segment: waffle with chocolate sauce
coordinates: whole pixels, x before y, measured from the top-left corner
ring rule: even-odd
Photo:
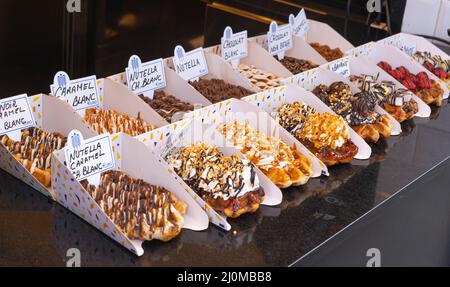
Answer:
[[[315,109],[303,103],[297,102],[286,103],[279,107],[276,113],[276,119],[280,125],[292,134],[319,158],[325,165],[329,166],[346,163],[350,162],[358,152],[358,148],[351,140],[348,126],[340,116],[328,112],[322,113],[316,112]]]
[[[382,81],[378,83],[377,80],[378,76],[374,77],[370,75],[363,75],[358,76],[354,75],[350,76],[350,80],[358,86],[362,91],[371,92],[376,96],[379,105],[381,106],[394,117],[397,121],[402,122],[411,119],[418,111],[418,103],[412,98],[414,94],[410,91],[406,89],[396,89],[394,83],[390,81]]]
[[[334,82],[328,87],[322,84],[316,87],[312,92],[327,105],[337,114],[344,118],[347,122],[366,142],[375,143],[382,137],[386,138],[391,135],[392,125],[391,121],[386,115],[382,115],[375,111],[377,103],[377,100],[374,94],[370,92],[360,92],[353,95],[350,90],[350,86],[343,82]]]
[[[64,148],[67,142],[67,138],[58,132],[48,133],[38,128],[34,127],[32,128],[24,129],[21,133],[21,141],[15,141],[11,139],[6,135],[1,137],[1,142],[14,156],[44,187],[51,187],[51,156],[52,152]]]
[[[218,130],[240,151],[254,164],[276,185],[281,188],[286,188],[290,186],[297,186],[305,184],[313,174],[311,167],[312,163],[310,159],[302,154],[296,149],[291,147],[279,139],[272,136],[267,136],[253,128],[247,123],[241,123],[234,121],[225,125]]]
[[[169,191],[162,187],[149,184],[140,179],[136,179],[120,171],[108,171],[101,174],[100,186],[95,186],[89,183],[85,179],[81,184],[108,216],[127,236],[130,240],[148,240],[157,239],[163,241],[169,241],[178,235],[181,231],[184,221],[187,205]]]
[[[90,108],[85,111],[84,120],[99,134],[109,133],[110,134],[115,133],[122,132],[134,137],[143,134],[156,128],[155,126],[148,124],[142,119],[140,117],[140,113],[137,114],[137,118],[133,118],[127,115],[118,113],[118,112],[111,110],[105,110]]]
[[[280,85],[280,81],[281,79],[277,76],[273,74],[258,68],[252,65],[250,66],[243,64],[241,64],[237,67],[237,71],[248,79],[256,89],[261,90],[265,90],[270,89],[276,87]]]
[[[171,95],[166,94],[164,91],[155,91],[154,94],[153,99],[148,98],[143,95],[138,96],[144,101],[160,115],[170,124],[173,120],[173,116],[178,113],[188,112],[194,110],[194,106],[191,104],[183,101]]]
[[[245,213],[251,213],[256,211],[259,207],[260,203],[264,200],[265,194],[262,188],[259,184],[259,179],[252,164],[248,160],[239,158],[238,155],[226,156],[216,147],[199,142],[185,147],[172,150],[165,158],[168,163],[183,180],[208,204],[215,210],[219,212],[223,212],[228,217],[235,218]]]
[[[317,67],[319,66],[315,64],[308,60],[303,59],[299,59],[287,56],[286,56],[281,60],[279,60],[281,64],[291,72],[291,73],[296,74],[304,72]]]
[[[254,93],[240,86],[229,84],[222,80],[218,79],[200,79],[190,83],[197,91],[213,103],[217,103],[225,100],[233,98],[239,99]]]

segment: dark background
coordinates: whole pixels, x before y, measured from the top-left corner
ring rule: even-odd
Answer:
[[[347,0],[319,0],[315,1],[283,0],[246,0],[240,1],[172,0],[158,1],[136,0],[81,0],[81,13],[68,13],[66,9],[67,0],[50,0],[28,1],[0,0],[0,98],[23,93],[34,94],[42,92],[47,93],[54,74],[60,70],[65,70],[73,78],[96,74],[99,78],[123,71],[130,55],[137,54],[143,59],[150,60],[171,55],[175,46],[180,43],[188,49],[203,46],[217,44],[225,26],[230,25],[236,30],[248,29],[250,37],[265,32],[270,21],[286,22],[290,13],[296,14],[303,6],[309,18],[326,22],[350,40],[356,46],[369,40],[385,36],[383,31],[371,30],[369,34],[365,22],[368,14],[365,0],[352,0],[347,14]],[[390,1],[401,5],[405,1]],[[400,13],[395,19],[401,19],[401,6]]]

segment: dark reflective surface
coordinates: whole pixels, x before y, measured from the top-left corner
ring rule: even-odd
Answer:
[[[81,250],[83,266],[216,266],[284,266],[292,263],[385,200],[450,155],[450,110],[447,104],[441,108],[433,110],[433,117],[429,119],[416,118],[412,121],[403,124],[404,134],[390,138],[373,146],[374,154],[368,161],[355,161],[351,164],[332,168],[329,176],[310,180],[308,184],[299,188],[291,188],[285,191],[283,203],[277,207],[263,207],[256,213],[231,221],[233,231],[225,232],[213,226],[204,232],[183,231],[180,237],[168,243],[146,242],[144,246],[145,254],[138,258],[59,205],[51,202],[16,179],[0,170],[0,265],[64,265],[67,249],[75,247]],[[410,225],[418,230],[423,227],[410,220]],[[380,233],[379,238],[390,238],[391,233]]]

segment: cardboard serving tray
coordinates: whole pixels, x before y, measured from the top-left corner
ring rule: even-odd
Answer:
[[[327,167],[301,143],[294,137],[280,126],[271,116],[264,111],[259,109],[255,106],[247,102],[236,99],[230,99],[193,112],[185,115],[186,118],[201,120],[204,124],[213,126],[217,129],[226,124],[232,122],[237,121],[241,123],[246,122],[253,128],[265,135],[270,135],[280,139],[285,143],[294,148],[310,159],[312,163],[313,177],[318,177],[322,175],[329,175]],[[245,98],[250,98],[254,96],[251,95]]]
[[[294,84],[303,88],[309,91],[313,91],[315,87],[321,84],[324,84],[328,86],[334,82],[339,81],[343,82],[349,85],[353,94],[360,92],[360,90],[352,83],[348,79],[341,75],[330,71],[330,70],[319,67],[314,69],[295,75],[290,78],[284,80],[284,84]],[[400,123],[396,120],[388,113],[377,104],[375,111],[383,115],[386,115],[391,121],[392,125],[391,136],[399,135],[402,131]]]
[[[139,113],[141,118],[148,124],[151,124],[157,127],[160,127],[168,123],[154,110],[141,99],[134,94],[126,85],[108,78],[97,79],[97,84],[99,92],[100,104],[100,109],[107,110],[113,110],[121,114],[127,115],[135,119]],[[80,111],[81,117],[82,117],[84,111]]]
[[[444,99],[448,98],[449,94],[449,88],[444,81],[441,80],[437,77],[431,72],[394,46],[382,43],[370,43],[358,47],[353,50],[347,51],[347,54],[356,56],[361,57],[375,64],[381,61],[385,61],[395,68],[399,66],[403,66],[408,69],[411,73],[416,74],[421,72],[425,72],[429,77],[431,79],[435,80],[441,87],[444,91]]]
[[[166,87],[161,89],[165,94],[172,95],[179,99],[183,101],[191,104],[195,107],[203,107],[211,104],[208,99],[205,98],[183,79],[173,70],[165,67]],[[126,76],[125,71],[117,74],[107,77],[109,79],[124,85],[134,96],[134,94],[128,87],[126,81]],[[169,124],[159,114],[155,111],[160,120],[165,122],[165,124]],[[140,104],[148,105],[136,95],[142,103]]]
[[[378,78],[377,82],[386,81],[390,81],[394,83],[396,89],[407,89],[403,85],[390,75],[382,69],[375,64],[364,59],[360,57],[350,57],[349,61],[350,75],[360,76],[364,74],[373,76]],[[412,97],[418,104],[418,112],[414,115],[417,117],[429,117],[431,113],[431,108],[416,95],[413,93]],[[329,67],[334,61],[321,66],[323,69],[329,69]]]
[[[398,48],[398,44],[410,43],[414,43],[416,47],[416,51],[423,52],[430,52],[432,56],[440,56],[444,59],[450,60],[450,56],[443,51],[428,40],[422,37],[405,33],[399,33],[394,35],[378,41],[380,43],[392,45]],[[447,87],[450,91],[450,81],[447,85]],[[414,61],[416,61],[411,57],[409,58]]]
[[[91,137],[95,135],[93,131],[85,124],[82,121],[70,105],[52,96],[41,94],[40,94],[29,97],[29,101],[35,121],[35,127],[39,128],[47,132],[58,132],[67,136],[72,129],[77,129],[86,137]],[[0,168],[9,173],[49,198],[54,198],[54,190],[53,185],[49,188],[44,187],[28,170],[24,168],[8,150],[4,145],[0,143]]]
[[[352,44],[336,31],[332,27],[325,23],[313,20],[308,19],[308,30],[306,40],[308,43],[312,43],[316,42],[322,45],[328,45],[331,49],[338,48],[344,53],[349,50],[355,48]]]
[[[116,167],[115,170],[120,170],[137,179],[141,179],[150,184],[162,186],[174,194],[188,206],[184,219],[184,224],[183,228],[194,230],[203,230],[207,228],[209,223],[207,215],[192,198],[183,185],[174,177],[173,172],[162,164],[162,160],[148,149],[144,144],[128,135],[123,133],[111,134]],[[141,256],[144,252],[142,245],[143,241],[137,240],[130,240],[114,223],[105,213],[102,209],[75,178],[65,164],[65,159],[64,150],[56,151],[52,156],[52,181],[54,188],[56,201],[108,236],[135,254]]]
[[[256,94],[241,99],[263,110],[269,114],[274,115],[280,106],[286,103],[292,103],[296,101],[307,104],[309,106],[314,108],[318,112],[322,113],[327,112],[335,114],[330,108],[313,94],[300,87],[293,84],[290,84],[272,89]],[[371,148],[353,129],[349,127],[351,141],[358,147],[358,152],[355,156],[354,159],[365,160],[371,157]],[[347,122],[344,121],[348,125]]]
[[[177,123],[172,124],[136,137],[139,140],[146,144],[146,146],[160,156],[163,156],[163,154],[168,147],[173,145],[174,141],[178,141],[181,139],[180,145],[185,146],[189,144],[203,141],[204,142],[218,147],[220,151],[227,155],[237,154],[240,158],[246,158],[237,150],[216,130],[214,126],[204,124],[199,120],[185,119]],[[226,216],[214,210],[173,171],[174,175],[189,192],[194,199],[205,211],[208,214],[210,222],[226,230],[230,230],[231,226],[227,221]],[[265,192],[266,196],[261,205],[275,206],[281,203],[282,197],[281,191],[258,169],[255,167],[260,183]],[[164,160],[163,162],[164,166],[173,170]]]

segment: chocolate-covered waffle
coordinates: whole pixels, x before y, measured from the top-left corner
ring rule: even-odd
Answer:
[[[200,79],[199,81],[191,82],[191,85],[201,94],[213,103],[217,103],[229,99],[234,98],[239,99],[243,97],[247,96],[254,93],[240,86],[229,84],[222,80],[218,79],[210,79],[212,80],[204,79]]]
[[[258,177],[253,166],[248,160],[239,158],[237,155],[227,156],[223,154],[215,147],[202,143],[197,143],[181,148],[175,149],[164,158],[175,171],[196,193],[216,211],[223,212],[226,216],[234,218],[246,213],[255,212],[259,207],[265,196],[263,189],[260,187]]]
[[[351,161],[358,152],[358,148],[351,140],[348,126],[340,116],[328,112],[322,113],[316,112],[313,108],[303,103],[297,102],[286,103],[279,107],[276,113],[276,118],[279,124],[293,135],[318,157],[325,165],[330,166],[337,164],[347,163]]]
[[[264,90],[270,89],[279,86],[280,82],[280,78],[277,76],[261,69],[259,69],[252,65],[250,66],[244,64],[240,64],[237,69],[242,75],[249,79],[253,86],[255,86],[257,89]]]
[[[322,45],[318,43],[310,43],[311,47],[315,49],[318,53],[328,61],[332,61],[343,57],[344,55],[342,51],[338,48],[331,49],[328,45]]]
[[[80,183],[104,211],[111,220],[132,240],[149,240],[156,239],[164,241],[168,241],[175,237],[181,232],[187,207],[185,203],[179,200],[174,194],[162,187],[149,184],[140,179],[135,179],[123,172],[119,171],[109,171],[102,173],[99,186],[95,186],[90,184],[85,180]]]
[[[177,98],[172,95],[168,95],[163,91],[155,91],[154,93],[153,100],[143,95],[138,96],[143,100],[169,123],[173,121],[173,116],[177,113],[189,112],[194,110],[194,106],[190,103],[184,102]]]
[[[301,73],[314,68],[318,67],[319,66],[315,64],[308,60],[303,59],[299,59],[291,57],[286,56],[281,60],[279,60],[281,64],[291,72],[291,73],[296,74]]]
[[[428,70],[439,78],[444,81],[448,84],[450,84],[450,59],[444,59],[439,55],[433,56],[430,52],[426,52],[416,51],[412,57],[421,64]]]
[[[51,153],[62,148],[67,144],[67,138],[58,132],[48,133],[38,128],[33,127],[21,131],[21,141],[15,141],[11,139],[6,135],[1,137],[1,142],[14,156],[43,186],[47,187],[51,186]]]
[[[140,113],[137,114],[137,118],[133,118],[127,115],[118,113],[118,112],[111,110],[104,110],[91,108],[86,110],[85,113],[84,119],[98,134],[123,132],[131,136],[137,136],[143,134],[156,128],[155,126],[147,124],[144,120],[140,118]]]
[[[371,92],[376,96],[379,105],[383,107],[388,112],[398,121],[401,122],[411,119],[418,111],[418,103],[412,98],[414,94],[410,91],[406,89],[396,89],[394,83],[390,81],[382,81],[378,83],[376,78],[370,75],[364,75],[359,76],[351,75],[350,80],[358,86],[363,91]]]
[[[334,82],[328,87],[324,85],[317,86],[312,92],[317,96],[333,110],[337,114],[343,117],[352,128],[367,142],[375,143],[382,137],[386,138],[390,136],[392,128],[392,124],[390,120],[386,115],[382,115],[376,112],[375,110],[377,103],[376,96],[370,92],[360,92],[353,95],[348,85],[343,82]]]
[[[281,188],[286,188],[292,185],[295,186],[305,184],[313,174],[311,167],[311,160],[302,154],[279,139],[272,136],[267,136],[253,128],[247,123],[240,123],[235,121],[225,125],[220,128],[220,132],[240,151],[254,164],[275,184]]]

